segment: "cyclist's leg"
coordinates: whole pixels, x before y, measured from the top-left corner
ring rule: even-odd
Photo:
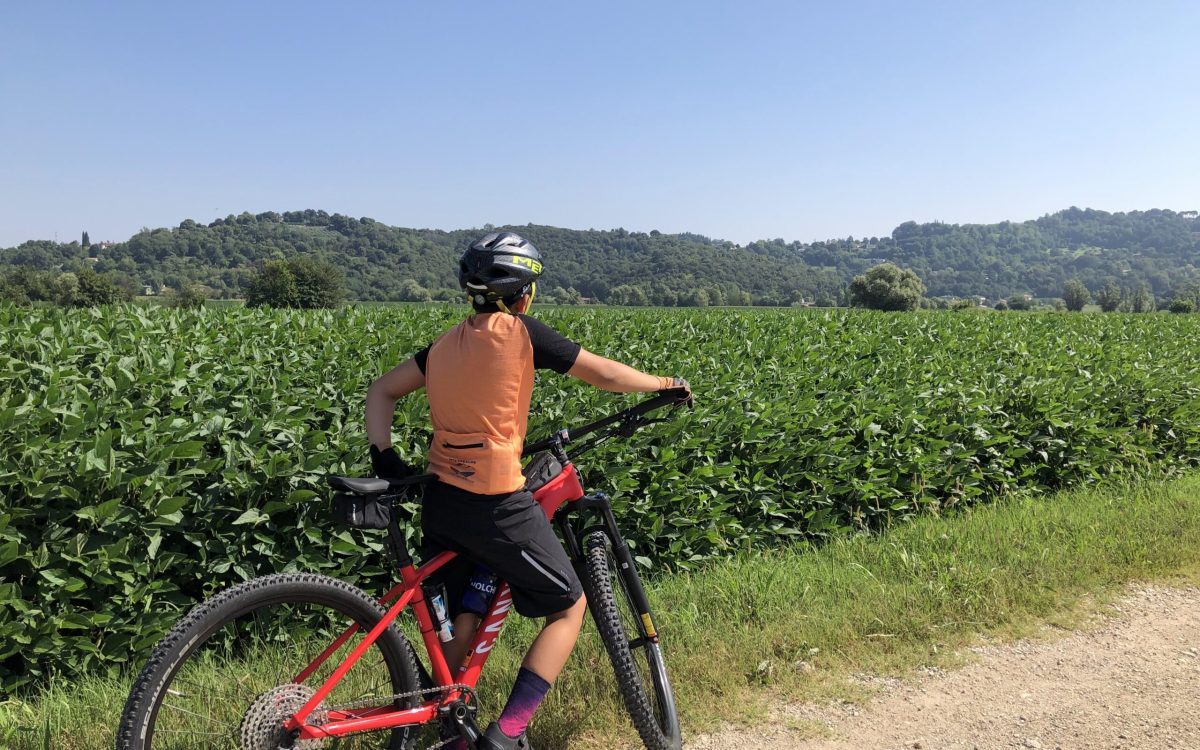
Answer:
[[[523,667],[531,670],[551,684],[556,680],[575,644],[587,610],[585,597],[581,596],[574,605],[568,609],[555,613],[547,617],[542,630],[534,641],[522,663]]]
[[[451,672],[452,679],[457,679],[457,670],[462,664],[482,619],[472,613],[464,612],[459,614],[453,619],[454,631],[454,636],[452,640],[442,644],[443,652]]]
[[[499,543],[495,548],[506,551],[503,560],[487,561],[510,586],[516,611],[526,617],[545,617],[544,625],[525,657],[505,707],[497,721],[498,729],[508,737],[518,737],[524,732],[532,716],[561,672],[575,644],[587,610],[582,588],[568,557],[544,512],[526,492],[501,502],[494,513]]]
[[[507,737],[515,738],[524,733],[534,713],[559,675],[575,645],[586,611],[586,599],[582,596],[569,608],[546,617],[544,626],[527,653],[505,706],[497,720],[498,729]]]
[[[547,517],[528,492],[521,492],[499,499],[491,498],[484,502],[463,493],[440,491],[432,503],[430,493],[426,493],[425,522],[427,530],[437,529],[457,549],[489,567],[510,586],[515,610],[525,617],[546,618],[545,626],[528,653],[504,714],[508,735],[516,726],[518,735],[561,670],[575,643],[586,609],[581,584]]]

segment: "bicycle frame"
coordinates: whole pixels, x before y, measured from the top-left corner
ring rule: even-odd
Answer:
[[[413,708],[400,709],[387,705],[349,711],[329,711],[321,724],[308,724],[307,720],[336,685],[407,606],[412,607],[429,657],[435,686],[445,688],[454,685],[475,686],[512,607],[512,597],[507,583],[499,583],[488,612],[481,622],[463,662],[453,674],[447,662],[423,593],[421,584],[458,555],[453,552],[442,552],[417,568],[403,545],[397,524],[390,531],[393,552],[397,558],[401,581],[379,600],[390,607],[384,616],[285,725],[289,731],[297,732],[296,740],[329,738],[357,732],[421,725],[437,719],[440,708],[460,698],[462,691],[450,690]],[[534,499],[550,518],[556,518],[565,504],[583,500],[585,496],[576,468],[568,461],[563,463],[563,471],[534,493]],[[293,682],[303,682],[360,629],[353,624],[294,678]]]
[[[457,553],[443,551],[418,568],[413,562],[394,514],[389,529],[389,548],[399,570],[401,581],[379,600],[389,607],[384,617],[378,622],[308,700],[284,725],[298,740],[330,738],[353,733],[427,724],[437,718],[442,708],[460,699],[463,691],[449,688],[458,684],[474,689],[513,605],[508,583],[500,582],[487,613],[482,620],[462,663],[451,673],[420,584],[456,557]],[[400,709],[387,705],[349,711],[328,711],[320,724],[307,724],[308,719],[337,684],[405,608],[412,606],[430,662],[435,688],[444,688],[438,698],[427,700],[414,708]],[[534,499],[558,528],[568,556],[579,569],[584,558],[582,539],[598,529],[608,535],[616,561],[622,571],[635,571],[633,556],[621,535],[607,497],[600,493],[586,496],[577,471],[563,447],[572,440],[568,430],[562,430],[546,440],[524,445],[524,456],[548,449],[563,467],[561,472],[533,493]],[[678,395],[666,392],[632,407],[574,430],[577,438],[609,428],[626,435],[620,428],[634,429],[646,423],[642,415],[663,406],[681,404]],[[637,575],[621,575],[638,614],[639,642],[659,640],[650,612],[648,599]],[[355,623],[346,630],[292,681],[299,684],[309,677],[360,629]],[[591,510],[599,511],[602,523],[577,530],[572,524],[574,514]]]

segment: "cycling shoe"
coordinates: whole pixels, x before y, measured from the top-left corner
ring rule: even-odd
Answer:
[[[511,738],[504,734],[497,723],[493,722],[488,727],[477,745],[478,750],[534,750],[524,732],[518,738]]]

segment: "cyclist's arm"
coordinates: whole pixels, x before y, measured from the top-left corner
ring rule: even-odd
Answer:
[[[569,370],[567,374],[607,391],[624,393],[631,392],[652,392],[671,387],[671,379],[648,374],[624,364],[595,354],[581,348],[574,364]]]
[[[523,314],[518,316],[528,330],[534,354],[534,366],[538,369],[546,369],[568,374],[602,389],[613,392],[652,392],[674,387],[673,379],[646,374],[619,362],[588,352],[577,343],[565,338],[549,327],[537,320]]]
[[[425,386],[425,376],[415,358],[410,358],[376,380],[368,388],[366,402],[366,427],[368,438],[371,444],[382,450],[389,448],[392,444],[391,429],[397,400]]]

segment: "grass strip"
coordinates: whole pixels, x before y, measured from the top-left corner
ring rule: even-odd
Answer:
[[[722,720],[751,721],[779,696],[797,699],[847,695],[846,675],[858,672],[897,674],[922,665],[945,663],[955,650],[985,634],[1014,635],[1041,621],[1069,622],[1083,601],[1100,601],[1129,581],[1195,574],[1200,568],[1200,475],[1174,479],[1115,483],[1038,498],[1019,498],[945,517],[923,517],[881,534],[843,536],[815,549],[794,548],[739,556],[694,573],[668,576],[655,582],[650,589],[687,731],[696,732]],[[56,683],[28,701],[10,700],[0,705],[0,742],[11,747],[99,748],[108,746],[129,686],[124,679],[95,677]],[[616,697],[611,672],[593,627],[588,626],[563,677],[539,713],[532,737],[538,747],[612,747],[637,741]],[[502,705],[524,649],[536,631],[536,624],[518,619],[508,628],[479,691],[488,717]]]

